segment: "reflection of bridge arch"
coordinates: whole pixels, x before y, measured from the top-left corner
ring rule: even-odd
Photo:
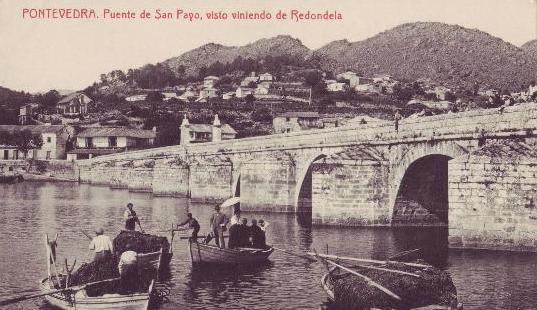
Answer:
[[[429,142],[410,147],[399,147],[392,150],[392,155],[390,177],[390,213],[393,225],[424,225],[446,225],[448,221],[448,161],[456,157],[466,154],[466,150],[452,142],[443,142],[433,143]]]

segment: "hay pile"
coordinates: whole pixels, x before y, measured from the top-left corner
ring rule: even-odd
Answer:
[[[457,307],[457,292],[452,280],[448,273],[437,268],[431,267],[424,270],[399,263],[390,263],[382,267],[408,272],[413,272],[421,276],[420,278],[378,270],[364,269],[357,267],[352,269],[370,278],[402,298],[402,301],[398,301],[375,287],[368,285],[362,278],[338,269],[330,278],[334,288],[335,302],[343,309],[367,309],[371,308],[386,309],[407,309],[430,305],[440,305]]]
[[[90,263],[83,263],[71,276],[70,285],[78,285],[87,283],[100,281],[114,278],[119,277],[118,264],[118,259],[115,257],[111,257],[98,261],[94,261]]]
[[[138,253],[142,253],[157,252],[162,248],[164,252],[168,252],[170,245],[166,237],[162,237],[143,233],[136,231],[128,231],[124,230],[119,233],[113,241],[114,250],[120,256],[124,251],[129,250],[134,251]]]

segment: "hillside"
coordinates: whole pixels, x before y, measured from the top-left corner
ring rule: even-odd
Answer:
[[[302,59],[310,52],[308,48],[302,44],[300,40],[291,37],[286,35],[281,35],[271,38],[261,39],[252,43],[239,47],[230,47],[212,43],[207,44],[185,53],[180,56],[166,60],[163,64],[169,66],[173,72],[178,72],[179,67],[184,67],[187,75],[193,76],[197,75],[201,67],[207,67],[218,61],[223,64],[233,62],[237,57],[259,59],[268,56],[285,56],[296,57]]]
[[[537,57],[537,40],[531,40],[522,45],[521,48],[523,50],[527,53],[535,57]]]
[[[338,71],[349,69],[360,71],[367,75],[378,73],[390,74],[399,79],[412,80],[423,78],[453,86],[471,87],[476,81],[482,87],[518,89],[535,79],[537,66],[537,54],[530,55],[522,49],[500,39],[478,30],[440,23],[428,22],[402,24],[366,40],[352,43],[345,41],[332,42],[315,51],[314,56],[325,70]]]

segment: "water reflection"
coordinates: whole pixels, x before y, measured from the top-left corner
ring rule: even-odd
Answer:
[[[133,193],[123,190],[111,190],[105,187],[71,184],[20,183],[15,185],[0,185],[4,215],[0,220],[0,229],[4,238],[0,238],[0,258],[2,265],[0,276],[0,297],[36,290],[37,282],[45,273],[43,235],[59,233],[59,257],[77,258],[77,262],[88,261],[92,255],[87,249],[88,241],[81,230],[91,233],[97,226],[103,226],[107,234],[114,236],[121,228],[123,211],[127,202],[133,202],[146,231],[164,233],[172,223],[184,220],[187,212],[192,212],[202,226],[200,234],[207,233],[209,215],[214,211],[211,204],[191,204],[183,199],[156,197],[143,193]],[[293,251],[306,251],[311,249],[336,254],[383,259],[403,250],[423,248],[426,260],[449,271],[452,275],[460,296],[467,309],[536,309],[534,301],[537,297],[537,254],[447,250],[447,228],[362,228],[310,227],[307,217],[284,214],[270,214],[244,213],[246,218],[263,218],[270,223],[267,240],[270,244]],[[162,278],[170,287],[169,303],[163,304],[160,309],[308,309],[331,308],[319,282],[324,267],[317,263],[276,251],[271,256],[271,263],[247,268],[193,269],[190,263],[186,240],[176,239],[173,244],[174,257],[168,273]],[[51,309],[38,299],[14,305],[9,309]]]

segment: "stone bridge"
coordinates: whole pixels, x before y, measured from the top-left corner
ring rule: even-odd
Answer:
[[[401,120],[398,132],[393,123],[365,124],[200,144],[182,145],[103,156],[78,162],[81,182],[164,195],[188,197],[196,201],[220,201],[232,195],[241,196],[241,210],[300,213],[317,225],[374,226],[449,226],[449,243],[453,247],[462,247],[537,251],[537,168],[535,140],[537,132],[537,105],[532,103],[507,108],[503,111],[492,109]]]

